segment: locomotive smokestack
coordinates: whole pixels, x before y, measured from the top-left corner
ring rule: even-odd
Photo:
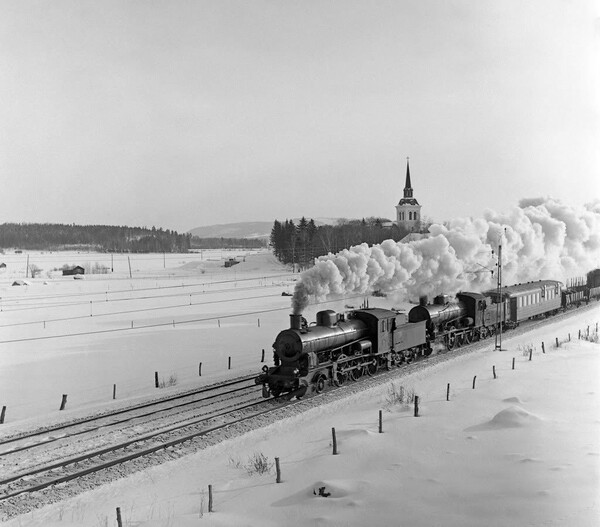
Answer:
[[[301,322],[302,318],[301,314],[290,314],[290,329],[294,329],[299,330],[301,329]]]
[[[428,299],[426,295],[424,295],[419,297],[419,305],[422,306],[427,306]]]

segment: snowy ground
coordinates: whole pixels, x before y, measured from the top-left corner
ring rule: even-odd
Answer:
[[[277,526],[334,525],[478,526],[535,525],[594,526],[600,523],[600,366],[600,345],[576,339],[579,330],[600,321],[599,305],[519,338],[505,335],[503,352],[482,351],[405,375],[395,382],[420,395],[420,418],[413,417],[412,408],[388,404],[390,384],[341,399],[169,463],[154,467],[68,500],[8,521],[6,525],[91,526],[116,525],[115,509],[120,506],[125,526]],[[114,372],[121,369],[132,398],[156,393],[139,379],[153,378],[155,369],[172,367],[181,377],[179,384],[160,393],[219,377],[260,369],[260,347],[269,352],[276,332],[287,325],[290,298],[279,295],[293,288],[292,275],[280,277],[284,270],[266,255],[257,255],[226,271],[235,279],[212,298],[226,302],[201,304],[208,297],[193,298],[193,305],[102,317],[93,316],[57,324],[54,335],[117,328],[134,317],[134,325],[160,323],[176,316],[191,319],[275,308],[273,312],[256,315],[217,320],[181,325],[30,341],[4,342],[34,336],[48,336],[37,322],[41,316],[63,317],[63,310],[77,314],[89,309],[90,292],[117,288],[115,280],[92,289],[97,280],[31,286],[19,295],[39,296],[46,287],[83,293],[84,304],[61,307],[60,316],[49,298],[29,316],[35,326],[0,328],[0,404],[25,398],[26,402],[9,407],[2,434],[117,403],[102,401],[95,385],[112,388]],[[274,470],[264,475],[250,474],[243,468],[256,453],[281,460],[282,483],[276,484]],[[196,282],[189,268],[204,268],[188,260],[169,272],[177,276],[144,280]],[[183,298],[143,300],[137,297],[113,312],[161,306]],[[69,412],[57,412],[62,387],[67,382],[79,397],[69,397]],[[30,311],[2,311],[1,325],[13,322]],[[331,428],[336,427],[339,455],[331,456]],[[214,489],[214,513],[208,513],[208,484]],[[199,380],[196,360],[203,360],[209,372]],[[334,309],[362,302],[359,298],[331,304]],[[565,339],[570,332],[573,341],[555,349],[554,338]],[[378,434],[378,409],[383,409],[384,434]],[[127,270],[120,281],[135,292]],[[232,355],[235,372],[227,372],[226,355]],[[532,362],[521,350],[535,345]],[[258,296],[268,292],[277,296],[239,300],[243,296]],[[239,291],[247,282],[256,286],[256,290]],[[446,401],[446,383],[451,383],[451,401]],[[329,497],[313,495],[322,486]],[[18,294],[2,286],[2,296]],[[323,307],[312,306],[307,318]],[[516,357],[516,370],[511,370],[512,357]],[[496,366],[498,379],[493,379],[492,366]],[[58,377],[56,384],[43,380]]]

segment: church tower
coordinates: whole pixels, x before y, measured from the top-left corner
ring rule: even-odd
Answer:
[[[398,226],[406,228],[410,232],[417,230],[419,226],[421,218],[421,207],[418,202],[413,196],[413,191],[411,183],[409,164],[409,159],[407,158],[406,178],[403,197],[396,206],[397,220],[396,222]]]

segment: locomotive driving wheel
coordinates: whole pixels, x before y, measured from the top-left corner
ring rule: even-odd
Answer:
[[[372,362],[367,365],[366,369],[367,375],[371,376],[375,374],[377,372],[378,368],[377,360],[375,358]]]
[[[446,337],[446,346],[448,350],[453,350],[457,342],[456,334],[454,332],[450,332]]]
[[[321,375],[320,375],[317,380],[315,384],[315,389],[317,393],[321,393],[324,391],[326,382],[325,376]]]
[[[335,386],[339,387],[340,386],[344,384],[345,380],[345,374],[338,371],[333,381]]]
[[[350,371],[350,376],[354,381],[358,381],[362,375],[362,368],[359,364],[355,364],[356,367]]]
[[[467,345],[472,343],[474,339],[473,330],[470,329],[465,332],[464,337],[465,342]]]

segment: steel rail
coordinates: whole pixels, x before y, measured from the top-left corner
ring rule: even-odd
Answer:
[[[174,446],[204,435],[273,411],[273,408],[269,408],[234,420],[230,422],[221,424],[152,446],[131,454],[67,475],[25,488],[10,492],[0,496],[0,502],[21,494],[35,492],[56,484],[67,482],[104,469]],[[150,434],[87,454],[83,455],[37,469],[16,475],[1,481],[0,485],[6,485],[18,480],[53,470],[63,468],[113,452],[124,449],[134,444],[138,443],[191,426],[195,426],[205,421],[226,415],[255,406],[264,405],[265,401],[261,400],[207,417],[181,425]],[[294,403],[288,402],[277,407],[280,408]]]
[[[2,446],[26,439],[34,438],[52,432],[63,430],[84,424],[104,419],[108,419],[125,413],[142,409],[200,394],[243,383],[254,379],[257,375],[251,375],[222,383],[175,395],[132,406],[104,414],[98,415],[67,423],[39,429],[33,432],[0,440],[0,446]],[[0,456],[15,452],[15,449],[10,451],[0,453]],[[43,442],[48,444],[48,441]]]

